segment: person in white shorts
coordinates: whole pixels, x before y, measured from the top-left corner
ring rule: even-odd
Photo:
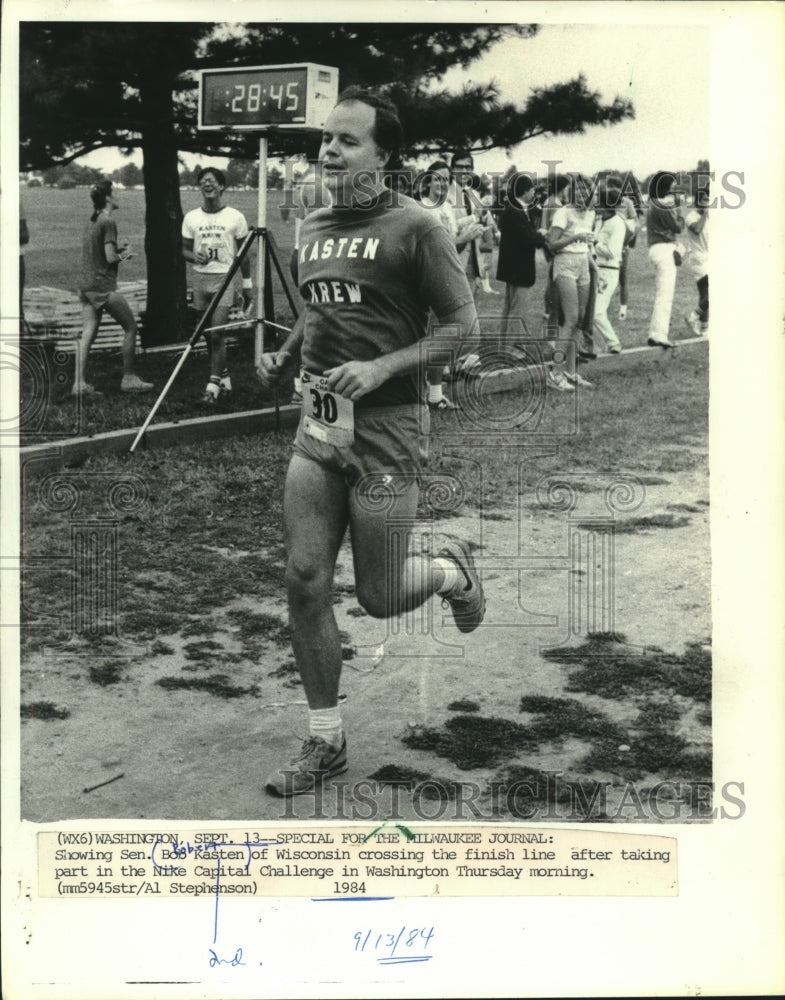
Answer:
[[[560,330],[560,338],[567,340],[577,341],[580,322],[588,304],[591,285],[590,269],[593,265],[591,251],[596,239],[593,230],[596,213],[588,207],[590,198],[588,185],[584,178],[576,176],[571,179],[568,201],[554,212],[547,240],[549,250],[554,254],[553,277],[564,317],[564,324]],[[578,386],[591,388],[591,384],[578,373],[568,373],[564,361],[554,362],[547,378],[547,387],[559,391],[572,391]]]
[[[187,212],[182,223],[182,256],[192,264],[192,288],[194,296],[194,308],[201,313],[206,310],[229,270],[239,248],[248,233],[248,227],[244,216],[234,208],[223,204],[222,197],[227,183],[222,170],[212,167],[205,167],[198,172],[197,179],[203,200],[202,207]],[[205,335],[210,353],[210,375],[202,400],[204,404],[214,406],[222,396],[226,397],[231,394],[232,386],[226,359],[225,331],[214,330]],[[234,282],[225,291],[210,317],[209,326],[215,327],[227,324],[237,291]],[[241,263],[243,308],[246,312],[253,299],[250,254]]]

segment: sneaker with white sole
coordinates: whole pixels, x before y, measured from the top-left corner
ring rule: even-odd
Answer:
[[[595,385],[582,377],[578,372],[570,373],[565,372],[564,376],[568,382],[575,386],[586,388],[593,388]]]
[[[546,384],[548,388],[562,392],[570,392],[574,391],[574,387],[567,379],[563,373],[548,371],[546,378]]]
[[[126,393],[142,393],[151,391],[154,387],[152,383],[145,382],[136,374],[127,375],[122,376],[120,391]]]
[[[468,586],[463,585],[463,580],[447,594],[441,595],[444,603],[450,606],[456,625],[461,632],[468,633],[474,631],[481,623],[484,617],[486,605],[483,588],[468,543],[457,539],[446,543],[437,554],[437,558],[448,559],[457,565]]]
[[[694,336],[701,336],[702,332],[700,319],[697,313],[695,311],[684,317],[687,326]]]
[[[268,793],[282,797],[288,797],[309,792],[314,789],[316,783],[347,771],[347,749],[345,736],[339,747],[335,747],[320,737],[310,736],[303,741],[299,752],[283,767],[273,772],[267,777],[264,787]]]
[[[455,405],[448,398],[443,396],[442,398],[437,401],[429,401],[428,403],[429,409],[437,411],[440,410],[451,410],[455,409]]]
[[[74,385],[71,393],[73,396],[97,398],[101,398],[103,394],[88,383],[82,383],[79,385]]]

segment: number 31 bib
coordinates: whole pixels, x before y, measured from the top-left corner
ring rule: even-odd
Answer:
[[[303,399],[302,408],[304,431],[324,443],[338,447],[348,447],[354,443],[354,405],[352,401],[338,394],[329,388],[327,379],[303,370],[301,374]]]

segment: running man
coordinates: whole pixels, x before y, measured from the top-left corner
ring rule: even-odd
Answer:
[[[451,541],[434,557],[408,555],[408,527],[399,546],[388,545],[390,518],[413,527],[427,439],[429,413],[424,401],[424,346],[429,310],[456,330],[455,351],[462,336],[476,333],[477,320],[471,292],[452,239],[435,214],[383,186],[382,172],[403,138],[396,108],[383,98],[357,87],[344,91],[325,124],[319,158],[332,205],[306,217],[300,237],[299,286],[306,306],[282,348],[263,356],[257,373],[264,385],[273,385],[298,354],[302,365],[304,403],[285,485],[284,521],[287,556],[286,581],[293,649],[309,706],[310,735],[298,751],[266,778],[268,793],[285,796],[311,791],[317,782],[347,770],[347,750],[338,703],[342,655],[331,595],[337,555],[348,526],[351,533],[357,600],[371,616],[382,619],[418,607],[436,592],[450,605],[459,630],[470,633],[482,622],[485,608],[483,589],[467,542]],[[392,503],[376,505],[371,497],[381,487]]]
[[[234,208],[223,204],[222,198],[226,185],[225,177],[222,171],[213,167],[205,167],[198,172],[197,179],[203,201],[202,206],[187,213],[182,222],[182,251],[184,259],[192,263],[192,286],[195,310],[203,313],[208,307],[230,267],[242,242],[248,234],[248,227],[244,216]],[[210,375],[202,400],[204,404],[212,406],[233,392],[226,359],[225,331],[213,330],[205,335],[210,353]],[[213,311],[209,326],[214,327],[226,325],[235,300],[236,286],[230,285]],[[243,307],[246,312],[253,298],[250,255],[241,262]]]

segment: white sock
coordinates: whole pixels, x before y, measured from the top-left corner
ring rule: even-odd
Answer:
[[[298,393],[302,394],[302,381],[300,377],[294,377],[294,390]]]
[[[229,375],[221,377],[220,384],[221,388],[230,391],[232,390],[232,385],[231,378]]]
[[[443,387],[441,382],[437,385],[428,385],[428,403],[436,403],[443,399]]]
[[[324,740],[333,747],[339,747],[343,737],[343,729],[339,705],[325,709],[309,710],[310,734]]]
[[[441,585],[437,589],[437,593],[443,596],[454,590],[463,579],[463,575],[456,564],[452,560],[441,558],[434,558],[432,562],[433,567],[441,569],[444,575],[444,579]]]

